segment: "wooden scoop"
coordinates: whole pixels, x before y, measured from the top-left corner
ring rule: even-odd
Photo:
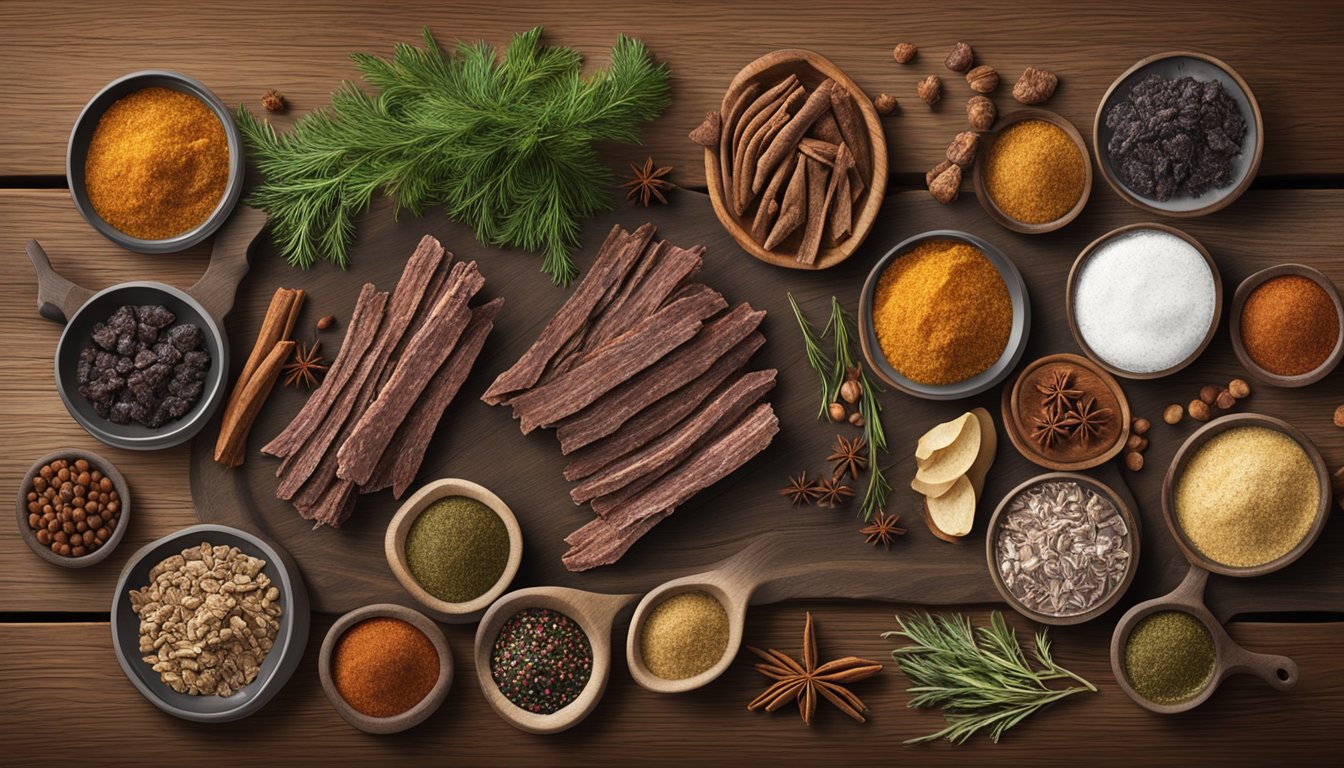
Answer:
[[[611,666],[611,629],[620,614],[634,604],[639,594],[610,595],[557,587],[535,587],[515,591],[500,598],[482,617],[475,639],[475,665],[480,686],[488,703],[506,722],[523,731],[541,734],[557,733],[577,725],[594,709],[604,693]],[[494,645],[504,624],[518,612],[528,608],[546,608],[563,614],[579,624],[591,644],[592,664],[590,678],[577,699],[552,714],[540,714],[529,712],[515,705],[501,691],[491,675],[491,657]]]
[[[1255,675],[1277,690],[1289,690],[1297,684],[1299,669],[1292,659],[1282,656],[1249,652],[1233,641],[1220,623],[1203,603],[1203,596],[1209,572],[1193,564],[1183,582],[1172,593],[1139,604],[1130,609],[1117,624],[1111,643],[1111,663],[1116,680],[1123,691],[1140,706],[1161,714],[1171,714],[1190,710],[1205,702],[1228,676],[1243,673]],[[1140,621],[1151,614],[1169,610],[1180,610],[1198,619],[1210,633],[1215,647],[1215,661],[1213,673],[1203,690],[1189,699],[1173,704],[1163,704],[1150,701],[1138,693],[1129,682],[1124,662],[1124,653],[1130,634]]]

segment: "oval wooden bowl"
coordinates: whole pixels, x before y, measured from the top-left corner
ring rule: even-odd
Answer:
[[[1231,310],[1230,329],[1233,349],[1239,361],[1251,376],[1257,380],[1271,385],[1290,388],[1306,386],[1321,380],[1331,373],[1344,357],[1344,305],[1337,289],[1328,277],[1316,269],[1301,264],[1282,264],[1259,271],[1246,278],[1239,286],[1234,294]],[[1266,370],[1257,363],[1246,350],[1241,332],[1241,317],[1246,301],[1254,290],[1269,280],[1286,275],[1294,275],[1307,278],[1319,285],[1333,301],[1340,330],[1333,352],[1319,367],[1306,373],[1292,376],[1279,375]]]
[[[1229,205],[1246,191],[1254,180],[1260,164],[1264,143],[1264,126],[1258,102],[1249,86],[1234,69],[1218,58],[1196,51],[1170,51],[1152,55],[1137,62],[1118,77],[1103,95],[1094,118],[1093,139],[1097,162],[1102,176],[1113,190],[1128,203],[1148,213],[1179,218],[1192,218],[1215,212]],[[1151,73],[1169,77],[1189,75],[1201,80],[1218,79],[1231,98],[1249,114],[1241,155],[1233,168],[1239,179],[1235,184],[1210,190],[1198,198],[1183,196],[1161,202],[1139,196],[1124,186],[1114,174],[1107,151],[1107,145],[1113,132],[1104,125],[1106,109],[1115,100],[1127,95],[1130,85]]]
[[[1331,498],[1330,475],[1318,450],[1304,433],[1283,420],[1261,414],[1242,413],[1223,416],[1213,420],[1190,435],[1177,451],[1164,478],[1162,488],[1162,509],[1164,518],[1179,548],[1188,560],[1206,570],[1228,576],[1245,577],[1261,576],[1284,568],[1300,558],[1320,536],[1329,515]],[[1315,517],[1305,536],[1289,551],[1277,559],[1256,566],[1244,567],[1227,566],[1202,554],[1187,537],[1176,517],[1174,493],[1177,481],[1196,452],[1214,436],[1233,428],[1245,426],[1260,426],[1280,432],[1291,438],[1301,446],[1316,471],[1319,491],[1319,502]]]
[[[734,97],[752,82],[762,82],[766,87],[793,73],[809,91],[828,78],[847,89],[862,114],[871,149],[873,166],[870,181],[854,205],[856,213],[852,234],[839,243],[828,247],[824,241],[813,264],[800,264],[793,255],[801,236],[802,227],[780,245],[781,251],[769,251],[750,237],[754,206],[748,208],[747,214],[739,218],[724,199],[718,146],[705,148],[706,181],[713,209],[723,226],[742,248],[756,258],[772,265],[794,269],[815,270],[831,268],[850,257],[871,231],[884,199],[888,170],[885,137],[880,117],[864,92],[846,73],[824,56],[806,49],[784,49],[768,53],[748,64],[732,80],[723,99],[720,114],[726,115]]]
[[[994,130],[981,136],[974,166],[973,181],[976,196],[981,206],[992,219],[1006,228],[1023,234],[1040,234],[1057,230],[1074,220],[1081,212],[1089,201],[1093,180],[1093,171],[1088,148],[1077,128],[1061,116],[1048,110],[1034,108],[1016,111],[999,119]],[[1007,128],[1027,120],[1040,120],[1060,128],[1071,139],[1078,151],[1084,167],[1084,182],[1080,197],[1072,208],[1057,220],[1041,223],[1029,223],[1014,218],[1002,210],[994,201],[988,191],[985,176],[984,165],[994,143]]]
[[[1138,569],[1142,536],[1139,519],[1118,493],[1105,483],[1085,475],[1068,472],[1053,472],[1034,477],[1019,485],[1004,496],[991,516],[986,531],[986,558],[992,581],[1003,599],[1017,612],[1037,622],[1052,625],[1070,625],[1084,623],[1100,616],[1116,605],[1128,590]],[[1096,492],[1111,502],[1128,527],[1131,545],[1129,562],[1121,581],[1106,599],[1084,612],[1063,616],[1041,613],[1026,607],[1014,596],[1003,581],[999,570],[995,551],[999,524],[1009,504],[1020,494],[1037,485],[1052,481],[1074,481]]]
[[[408,498],[389,522],[384,542],[385,555],[393,574],[410,595],[438,620],[448,623],[468,623],[479,619],[487,607],[507,589],[517,572],[521,561],[523,546],[521,530],[514,514],[500,498],[479,484],[466,480],[449,478],[430,482]],[[405,542],[412,525],[422,512],[438,500],[453,496],[463,496],[483,503],[499,516],[508,532],[510,551],[504,570],[494,585],[475,599],[455,603],[442,600],[426,591],[412,575],[406,556]]]
[[[1197,240],[1185,232],[1167,225],[1156,223],[1136,223],[1119,227],[1094,240],[1080,252],[1069,273],[1066,285],[1066,315],[1071,334],[1078,345],[1092,361],[1114,375],[1133,380],[1150,380],[1164,377],[1180,371],[1195,361],[1205,350],[1216,334],[1220,322],[1224,299],[1221,276],[1216,263],[1206,248]],[[1215,290],[1213,315],[1203,340],[1187,358],[1168,368],[1152,372],[1134,372],[1119,368],[1109,363],[1092,349],[1086,342],[1079,329],[1074,310],[1074,297],[1077,281],[1085,264],[1102,245],[1117,237],[1138,230],[1157,230],[1179,237],[1191,245],[1202,255],[1212,274]]]
[[[686,577],[666,583],[649,592],[638,605],[631,619],[626,646],[627,665],[633,679],[643,688],[659,693],[680,693],[700,688],[722,675],[737,656],[743,637],[747,607],[757,582],[749,574],[731,569],[724,569]],[[650,671],[644,661],[640,643],[646,622],[653,609],[673,596],[693,591],[702,591],[712,596],[723,606],[728,617],[729,633],[723,656],[711,667],[698,675],[681,679],[668,679],[660,677]]]
[[[32,551],[46,561],[65,568],[76,569],[85,568],[96,564],[107,558],[123,539],[127,528],[131,509],[129,490],[125,479],[112,463],[98,454],[82,449],[69,448],[52,452],[38,459],[28,470],[19,486],[17,497],[17,518],[20,535]],[[115,528],[106,542],[96,550],[80,557],[69,557],[60,555],[38,541],[28,522],[27,493],[33,489],[33,480],[43,466],[61,458],[73,460],[81,458],[87,460],[92,468],[99,470],[111,480],[119,498],[121,509]]]
[[[1282,656],[1249,652],[1234,642],[1202,601],[1208,573],[1197,566],[1193,566],[1183,582],[1170,594],[1141,603],[1130,609],[1118,622],[1112,636],[1110,656],[1114,677],[1123,692],[1142,707],[1158,714],[1173,714],[1188,711],[1207,701],[1225,678],[1237,674],[1252,674],[1279,691],[1292,689],[1298,681],[1298,668],[1293,660]],[[1154,613],[1174,610],[1182,611],[1199,620],[1210,634],[1215,648],[1214,668],[1206,685],[1194,696],[1183,701],[1167,704],[1150,701],[1136,691],[1129,679],[1124,657],[1129,636],[1141,620]]]
[[[1047,469],[1069,472],[1088,469],[1098,466],[1115,457],[1123,450],[1131,431],[1131,411],[1126,395],[1117,381],[1108,373],[1081,356],[1069,353],[1057,353],[1036,360],[1023,367],[1012,387],[1004,387],[1001,406],[1005,432],[1018,451],[1029,461]],[[1058,363],[1065,363],[1086,370],[1105,384],[1119,404],[1121,425],[1115,441],[1105,450],[1075,461],[1060,461],[1042,452],[1028,434],[1020,432],[1021,419],[1018,404],[1022,384],[1040,367]]]
[[[388,734],[404,731],[424,721],[438,709],[446,698],[453,680],[453,656],[442,629],[427,617],[409,608],[393,604],[374,604],[351,611],[337,620],[328,631],[321,647],[318,664],[322,688],[337,713],[352,726],[364,732],[375,734]],[[434,646],[439,658],[439,676],[427,695],[412,708],[400,714],[388,717],[373,717],[360,712],[348,704],[337,688],[331,670],[335,648],[340,638],[355,625],[371,618],[389,618],[404,621],[424,633]]]

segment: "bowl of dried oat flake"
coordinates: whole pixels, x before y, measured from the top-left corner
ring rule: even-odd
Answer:
[[[265,705],[286,683],[302,661],[310,625],[308,596],[297,567],[287,553],[261,538],[243,530],[215,524],[201,524],[183,529],[144,546],[130,558],[119,578],[112,603],[111,629],[118,662],[133,686],[159,709],[185,720],[214,723],[229,722],[249,716]]]

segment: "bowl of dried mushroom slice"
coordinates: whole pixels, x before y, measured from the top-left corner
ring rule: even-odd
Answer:
[[[791,48],[768,53],[745,66],[730,83],[719,111],[710,114],[690,137],[705,147],[706,180],[713,208],[719,220],[744,250],[768,264],[797,269],[825,269],[843,262],[856,250],[872,229],[883,200],[887,178],[886,143],[880,118],[870,99],[840,68],[817,52]]]

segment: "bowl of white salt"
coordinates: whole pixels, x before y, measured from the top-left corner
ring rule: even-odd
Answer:
[[[1089,244],[1076,259],[1069,276],[1066,295],[1067,320],[1075,340],[1088,357],[1114,375],[1131,379],[1156,379],[1177,372],[1195,361],[1212,340],[1218,326],[1223,300],[1221,280],[1216,263],[1203,245],[1186,233],[1161,223],[1138,223],[1117,228]]]

